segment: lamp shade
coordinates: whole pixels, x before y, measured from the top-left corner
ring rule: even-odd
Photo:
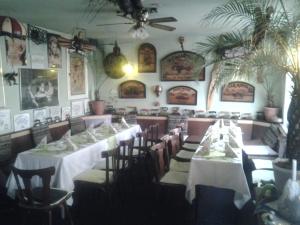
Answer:
[[[15,38],[25,39],[27,34],[25,26],[17,20],[11,17],[0,16],[0,36],[9,36]]]

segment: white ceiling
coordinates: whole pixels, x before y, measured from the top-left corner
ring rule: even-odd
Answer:
[[[0,0],[0,15],[10,16],[18,19],[23,22],[63,32],[72,34],[75,27],[84,28],[87,32],[87,37],[100,39],[104,41],[118,39],[132,39],[127,32],[132,25],[120,25],[97,27],[96,24],[123,22],[129,22],[127,19],[117,16],[117,7],[109,4],[100,11],[91,22],[92,16],[87,13],[86,8],[89,0]],[[142,5],[147,6],[154,4],[158,6],[158,12],[151,14],[149,18],[165,17],[170,16],[177,18],[178,22],[166,23],[164,24],[176,27],[176,31],[170,32],[149,27],[146,28],[152,38],[164,38],[171,34],[176,36],[183,35],[201,35],[206,36],[209,34],[224,31],[224,28],[220,26],[218,27],[207,26],[202,23],[203,16],[209,12],[214,7],[223,3],[225,0],[144,0]]]

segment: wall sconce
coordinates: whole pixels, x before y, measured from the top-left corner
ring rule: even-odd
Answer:
[[[155,93],[157,97],[159,97],[163,90],[162,86],[158,85],[155,85],[154,88],[154,93]]]

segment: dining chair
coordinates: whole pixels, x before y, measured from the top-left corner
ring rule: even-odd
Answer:
[[[50,187],[51,180],[51,176],[55,174],[55,167],[50,167],[41,169],[33,170],[24,170],[13,167],[12,169],[16,182],[18,190],[17,189],[18,206],[24,210],[23,219],[24,225],[28,217],[27,213],[31,211],[42,211],[48,213],[48,224],[52,225],[52,210],[59,207],[64,209],[71,225],[74,224],[66,202],[71,197],[72,193],[64,190]],[[33,188],[31,184],[31,179],[37,175],[42,181],[42,186]]]
[[[159,142],[159,125],[157,122],[156,124],[150,125],[148,129],[149,131],[148,144],[149,142],[151,147],[152,146],[157,143]]]
[[[40,122],[40,124],[31,128],[31,132],[33,141],[36,147],[45,137],[47,139],[46,142],[47,143],[51,142],[53,139],[50,132],[48,125],[49,124],[41,124]]]
[[[78,133],[82,132],[86,130],[86,126],[85,121],[80,117],[76,117],[78,118],[70,118],[69,120],[69,124],[71,131],[71,135],[74,135]]]

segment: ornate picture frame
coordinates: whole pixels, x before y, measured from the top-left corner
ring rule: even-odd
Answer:
[[[139,81],[135,80],[129,80],[120,84],[119,89],[119,98],[128,98],[141,99],[146,98],[146,88],[145,84]]]
[[[221,101],[236,102],[244,102],[253,103],[255,98],[255,87],[252,85],[248,83],[239,81],[234,81],[236,82],[231,82],[226,85],[223,86],[221,92]]]
[[[193,88],[186,86],[177,86],[170,88],[167,92],[167,104],[184,105],[197,105],[197,90],[196,90]]]
[[[138,72],[141,73],[155,73],[156,71],[157,64],[156,61],[156,48],[150,43],[144,43],[140,45],[138,51]]]
[[[87,64],[86,57],[85,57],[81,54],[74,52],[69,52],[68,55],[68,72],[67,70],[68,77],[67,75],[68,83],[68,98],[72,100],[75,99],[79,99],[88,98],[88,87],[87,68]]]
[[[205,62],[204,58],[200,55],[190,51],[178,51],[169,54],[161,59],[160,63],[161,71],[161,81],[192,81],[196,80],[203,81],[205,80],[205,67],[203,67]]]

